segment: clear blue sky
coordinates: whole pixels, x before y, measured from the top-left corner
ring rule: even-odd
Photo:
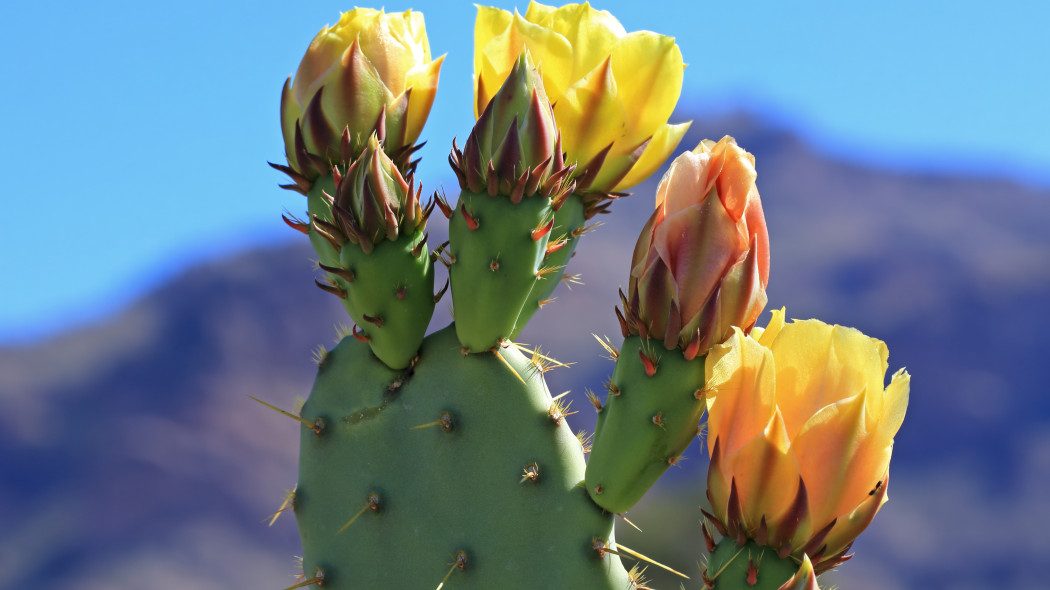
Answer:
[[[4,177],[0,187],[0,344],[26,342],[110,313],[195,262],[255,245],[292,238],[279,219],[282,209],[301,210],[300,196],[276,188],[283,178],[264,164],[284,159],[278,120],[279,90],[317,29],[354,5],[331,2],[4,2],[0,10],[0,111],[3,115],[0,155]],[[687,63],[684,99],[711,113],[748,107],[794,128],[827,152],[897,168],[1003,175],[1050,186],[1050,46],[1045,29],[1050,20],[1050,2],[902,1],[864,2],[597,2],[594,6],[611,10],[629,30],[648,29],[677,37]],[[433,54],[448,54],[435,107],[427,127],[422,175],[428,189],[452,184],[445,160],[452,135],[464,136],[470,128],[473,3],[424,1],[387,3],[386,10],[419,9],[425,13]]]

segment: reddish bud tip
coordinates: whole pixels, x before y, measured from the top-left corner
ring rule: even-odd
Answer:
[[[471,215],[467,210],[465,204],[460,206],[460,211],[463,217],[467,224],[469,230],[474,231],[478,229],[479,225],[478,220]]]
[[[370,342],[370,338],[364,333],[358,331],[358,327],[355,325],[353,328],[353,337],[358,340],[364,343]]]
[[[646,355],[643,350],[639,349],[639,356],[642,362],[647,376],[652,377],[656,374],[657,367],[653,360]]]
[[[531,235],[532,241],[539,241],[543,237],[549,233],[553,227],[554,223],[553,217],[551,217],[547,223],[538,227],[532,231]]]

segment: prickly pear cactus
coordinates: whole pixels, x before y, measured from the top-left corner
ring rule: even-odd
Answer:
[[[300,474],[293,507],[301,530],[306,574],[322,572],[325,588],[435,588],[446,578],[449,588],[605,588],[623,590],[631,585],[618,557],[603,550],[613,546],[613,517],[592,503],[582,485],[585,468],[581,443],[572,433],[533,363],[513,347],[483,355],[463,355],[453,326],[427,337],[414,368],[399,373],[373,359],[366,345],[349,336],[325,357],[301,417],[322,427],[302,432]]]
[[[885,501],[890,451],[908,400],[908,374],[900,370],[883,389],[888,353],[885,344],[853,330],[812,320],[787,324],[781,309],[765,328],[754,328],[766,301],[770,242],[755,182],[755,159],[730,137],[703,143],[676,158],[657,189],[655,210],[638,237],[618,315],[624,341],[602,343],[617,362],[604,401],[590,394],[599,415],[589,463],[584,442],[566,424],[567,403],[551,396],[542,375],[555,361],[512,341],[552,295],[588,222],[650,173],[674,150],[688,126],[666,123],[681,88],[682,55],[672,38],[646,32],[627,34],[611,15],[577,3],[556,9],[532,2],[524,15],[480,6],[475,38],[475,123],[461,149],[454,140],[449,160],[461,191],[452,205],[438,192],[426,203],[414,178],[416,143],[433,100],[442,59],[431,60],[421,14],[355,9],[319,33],[282,93],[281,118],[288,165],[273,164],[307,200],[304,219],[286,213],[286,224],[308,236],[317,256],[318,286],[339,298],[355,324],[334,349],[319,355],[317,379],[299,415],[277,409],[302,423],[298,484],[289,499],[303,544],[303,574],[290,588],[400,588],[633,590],[645,587],[638,566],[626,571],[621,556],[661,565],[615,542],[614,517],[632,507],[707,425],[709,512],[702,511],[707,554],[699,576],[708,589],[816,590],[816,576],[850,559],[849,548]],[[426,336],[435,305],[451,287],[454,323]],[[449,221],[449,241],[428,249],[426,223],[436,209]],[[446,266],[450,280],[435,293],[435,267]]]

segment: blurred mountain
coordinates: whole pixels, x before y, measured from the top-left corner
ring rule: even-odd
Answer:
[[[298,424],[248,399],[249,394],[290,410],[308,392],[314,369],[311,352],[335,340],[334,324],[349,321],[338,302],[312,285],[311,252],[301,244],[255,251],[190,270],[113,318],[31,347],[0,350],[0,589],[39,586],[58,589],[281,588],[292,584],[298,545],[293,519],[286,514],[270,529],[266,523],[296,479]],[[1050,559],[1050,509],[1043,490],[1050,484],[1050,402],[1040,369],[1050,324],[1050,189],[1027,187],[1005,180],[896,173],[837,160],[816,152],[790,133],[743,115],[695,124],[683,147],[729,133],[755,155],[773,250],[769,307],[787,306],[788,316],[851,325],[888,342],[891,372],[905,365],[913,375],[911,405],[896,444],[890,502],[855,547],[859,555],[828,579],[848,590],[911,588],[1044,588],[1034,564]],[[591,333],[620,338],[612,308],[626,279],[633,241],[652,208],[657,176],[618,203],[582,243],[568,272],[581,274],[584,285],[560,286],[558,300],[540,313],[521,338],[576,366],[547,374],[553,393],[572,389],[580,409],[584,387],[598,388],[611,369]],[[630,517],[650,534],[623,533],[624,542],[694,576],[686,588],[698,588],[698,511],[706,462],[694,449],[693,458],[672,472]],[[583,410],[574,425],[589,430],[595,416]],[[444,300],[434,326],[448,321]],[[657,587],[678,588],[678,582],[659,581]]]

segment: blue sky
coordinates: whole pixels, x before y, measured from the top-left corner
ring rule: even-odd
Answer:
[[[299,211],[301,197],[275,187],[283,178],[264,164],[284,159],[277,112],[280,88],[317,30],[354,5],[329,2],[65,2],[5,2],[0,9],[0,112],[4,113],[0,150],[5,178],[0,186],[4,214],[0,216],[0,344],[24,343],[109,314],[193,263],[256,245],[293,239],[278,218],[283,208]],[[629,30],[648,29],[677,37],[687,63],[683,98],[697,111],[713,114],[746,107],[795,130],[827,152],[896,169],[1004,176],[1050,187],[1050,44],[1043,29],[1050,20],[1050,3],[1042,2],[914,2],[595,2],[594,6],[612,11]],[[418,9],[425,13],[433,54],[448,54],[431,120],[424,132],[422,177],[427,189],[453,185],[445,160],[452,135],[465,136],[471,124],[472,3],[423,1],[385,4],[387,10]]]

